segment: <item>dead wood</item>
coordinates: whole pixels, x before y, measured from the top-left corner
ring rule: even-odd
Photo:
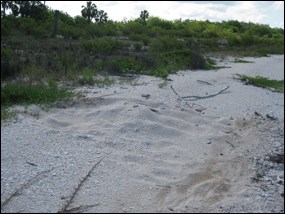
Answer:
[[[52,171],[55,168],[52,168],[52,169],[41,172],[37,174],[22,184],[21,184],[19,188],[17,189],[5,200],[3,201],[5,202],[1,203],[1,208],[3,208],[13,197],[17,195],[25,188],[30,184],[32,184],[30,183],[41,175],[48,172]]]
[[[197,80],[197,82],[202,83],[209,85],[214,85],[210,83],[205,81],[199,80]]]
[[[84,182],[90,175],[91,173],[96,167],[104,158],[104,157],[101,159],[95,164],[94,165],[85,176],[80,179],[80,181],[78,185],[75,189],[68,201],[67,201],[63,207],[58,213],[64,213],[68,212],[68,209],[67,209],[73,200],[73,198],[74,198],[76,194],[79,190]]]
[[[189,105],[187,101],[176,92],[172,86],[172,85],[170,86],[173,92],[178,96],[180,100],[184,101],[184,102],[189,108],[193,109],[193,108],[197,111],[199,112],[203,112],[201,111],[206,110],[206,108],[204,108],[204,107],[200,105],[195,103],[191,103],[191,105]],[[194,108],[194,105],[195,106],[199,106],[201,108]]]
[[[214,94],[213,94],[206,96],[185,96],[181,98],[183,99],[187,99],[191,98],[198,99],[203,99],[213,97],[218,95],[219,94],[220,94],[228,89],[230,86],[226,86],[225,88]]]

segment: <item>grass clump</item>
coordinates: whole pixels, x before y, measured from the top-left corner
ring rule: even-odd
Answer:
[[[21,82],[7,83],[1,87],[1,120],[5,120],[15,115],[17,113],[7,109],[11,106],[17,104],[50,104],[58,100],[65,100],[73,96],[75,94],[65,89],[60,89],[54,81],[50,80],[48,84],[39,83],[35,84],[30,84],[25,82]]]
[[[259,75],[255,77],[250,77],[245,75],[237,74],[237,75],[241,81],[245,81],[248,85],[249,84],[260,87],[268,89],[275,92],[280,92],[284,93],[284,80],[272,80],[265,77],[259,76]]]
[[[25,83],[11,83],[4,85],[6,86],[1,87],[1,106],[10,106],[16,104],[48,104],[53,102],[59,99],[65,99],[70,97],[74,94],[73,93],[68,91],[67,90],[58,88],[56,84],[52,80],[48,85],[39,83],[34,85],[29,85]]]
[[[94,78],[93,80],[93,76],[96,74],[90,69],[84,69],[84,70],[81,77],[80,78],[78,82],[80,83],[78,84],[85,85],[94,85],[95,83]]]

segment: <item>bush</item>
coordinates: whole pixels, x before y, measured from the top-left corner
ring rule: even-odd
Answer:
[[[145,73],[148,75],[159,77],[166,79],[168,77],[169,73],[166,69],[160,68],[158,68],[153,70]]]
[[[171,36],[166,36],[168,35],[164,36],[163,36],[158,39],[156,39],[152,40],[151,45],[150,43],[151,49],[150,47],[151,51],[156,52],[160,52],[171,51],[184,49],[186,48],[186,44],[184,41],[178,40],[176,39],[178,38]]]

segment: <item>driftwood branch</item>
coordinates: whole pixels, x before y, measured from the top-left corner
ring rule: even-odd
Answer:
[[[209,85],[214,85],[210,83],[205,81],[199,80],[197,80],[197,82],[202,83]]]
[[[104,157],[98,161],[89,171],[84,177],[80,179],[80,181],[78,185],[75,189],[70,198],[63,207],[58,213],[65,213],[69,211],[67,208],[68,208],[76,194],[79,190],[84,182],[90,175],[91,173],[96,167],[104,158]]]
[[[228,89],[230,86],[226,86],[225,88],[218,92],[217,93],[206,96],[185,96],[180,98],[184,99],[188,99],[190,98],[197,99],[203,99],[213,97],[218,95],[219,94],[220,94]]]
[[[184,98],[179,95],[174,89],[172,86],[173,85],[170,86],[172,90],[179,98],[181,100],[185,102],[185,103],[188,107],[193,109],[193,107],[196,111],[201,112],[204,110],[205,110],[207,109],[202,106],[198,104],[194,103],[192,103],[191,107],[186,100],[184,100]],[[198,109],[194,108],[195,105],[201,107]]]
[[[3,202],[2,204],[1,202],[1,208],[2,208],[15,196],[21,191],[29,185],[30,183],[41,175],[48,172],[52,171],[55,168],[52,168],[52,169],[37,173],[37,174],[25,182],[17,189],[4,201]]]

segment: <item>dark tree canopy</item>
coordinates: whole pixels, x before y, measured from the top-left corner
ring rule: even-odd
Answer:
[[[144,11],[141,11],[140,17],[144,25],[145,23],[146,25],[146,21],[149,17],[149,12],[146,10],[142,10]]]
[[[98,12],[97,7],[95,4],[90,1],[88,2],[87,2],[86,6],[82,6],[82,8],[83,8],[81,12],[83,17],[87,19],[89,23],[90,21],[91,23],[91,21],[93,18],[96,19],[97,15]]]

